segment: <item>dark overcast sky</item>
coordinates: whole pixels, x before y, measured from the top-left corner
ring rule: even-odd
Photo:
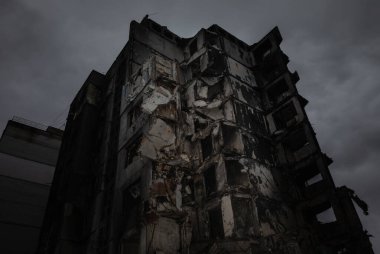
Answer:
[[[177,0],[127,1],[61,0],[0,0],[0,132],[8,119],[16,115],[47,124],[61,125],[65,117],[63,113],[92,69],[105,73],[127,40],[130,21],[134,19],[140,21],[145,14],[152,14],[151,18],[183,37],[193,36],[199,29],[216,23],[249,44],[254,43],[278,24],[284,39],[282,47],[291,59],[290,68],[298,71],[301,79],[298,85],[300,93],[311,102],[306,108],[323,150],[334,159],[331,171],[338,186],[345,184],[352,188],[369,203],[370,215],[362,218],[363,223],[372,235],[375,252],[380,251],[380,202],[378,197],[380,188],[380,89],[379,75],[380,71],[380,1],[354,0],[282,1],[259,1],[219,0],[211,1]]]

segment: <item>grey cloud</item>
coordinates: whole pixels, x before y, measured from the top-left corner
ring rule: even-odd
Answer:
[[[367,0],[359,1],[326,1],[228,1],[224,0],[202,1],[167,0],[153,1],[93,1],[3,0],[0,4],[0,35],[1,39],[0,56],[0,76],[2,81],[0,87],[0,130],[4,127],[7,119],[14,114],[49,124],[65,109],[91,70],[96,69],[104,74],[128,39],[129,22],[134,19],[140,20],[147,12],[158,22],[183,37],[191,37],[201,28],[216,23],[248,43],[254,43],[277,24],[284,36],[283,49],[289,56],[291,68],[298,71],[301,79],[298,85],[301,94],[311,101],[306,108],[323,150],[333,157],[335,163],[330,167],[338,185],[347,184],[369,203],[370,215],[363,219],[364,226],[375,236],[373,240],[375,251],[380,251],[380,204],[377,194],[379,190],[377,182],[380,178],[377,168],[380,162],[380,87],[378,67],[380,63],[380,39],[379,16],[380,2]]]

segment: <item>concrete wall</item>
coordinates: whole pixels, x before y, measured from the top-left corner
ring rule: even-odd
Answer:
[[[55,166],[61,141],[62,131],[57,129],[36,124],[26,120],[15,119],[8,122],[0,141],[0,245],[1,252],[14,254],[29,253],[35,253],[38,243],[39,235],[51,184],[53,178]]]
[[[20,123],[16,121],[9,121],[2,135],[0,145],[0,152],[12,155],[18,157],[49,165],[54,167],[58,157],[58,153],[61,142],[62,133],[58,134],[54,132],[51,132],[46,129],[40,129]],[[49,130],[54,128],[50,127]]]
[[[2,253],[16,254],[27,253],[31,254],[35,252],[38,242],[39,235],[46,204],[49,193],[49,185],[41,184],[35,182],[31,182],[15,178],[4,176],[0,176],[0,248]]]

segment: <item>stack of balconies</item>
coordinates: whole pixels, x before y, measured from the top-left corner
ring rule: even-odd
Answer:
[[[349,225],[349,221],[358,221],[351,199],[344,188],[336,189],[327,165],[332,163],[331,159],[321,152],[312,127],[308,119],[304,108],[308,101],[298,94],[295,84],[299,79],[297,73],[292,73],[287,69],[288,58],[279,47],[282,39],[277,27],[265,37],[252,48],[255,61],[254,72],[261,90],[269,131],[276,148],[276,166],[280,181],[282,190],[286,193],[285,197],[295,209],[300,228],[306,228],[311,232],[315,232],[321,247],[333,253],[347,253],[341,251],[352,251],[348,253],[358,253],[351,241],[361,241],[362,236],[355,238],[350,232],[353,225]],[[359,235],[364,232],[359,223],[354,226],[359,229]],[[340,196],[345,196],[346,205],[341,202]],[[303,247],[309,249],[310,242]]]
[[[279,191],[273,178],[271,169],[274,165],[271,138],[268,134],[260,92],[255,80],[255,76],[251,68],[250,58],[244,58],[245,54],[249,56],[248,46],[242,47],[237,42],[220,35],[219,28],[215,26],[210,30],[204,30],[188,43],[189,55],[187,63],[188,69],[185,99],[185,110],[190,114],[194,122],[194,130],[193,141],[199,147],[200,157],[195,167],[198,175],[194,177],[195,197],[198,206],[193,226],[193,241],[192,250],[195,254],[210,247],[213,251],[220,250],[238,253],[243,250],[258,249],[263,242],[259,239],[282,233],[284,228],[290,226],[292,215],[290,210],[282,203]],[[204,40],[211,37],[213,40]]]
[[[131,78],[124,89],[121,118],[119,166],[117,181],[117,187],[119,195],[119,201],[114,203],[121,204],[115,210],[124,226],[119,228],[119,234],[122,252],[130,251],[138,253],[157,253],[158,249],[166,253],[177,253],[181,251],[185,252],[188,247],[191,235],[191,229],[188,225],[191,212],[190,207],[194,200],[193,195],[192,180],[190,172],[192,158],[191,153],[186,150],[191,148],[183,138],[187,133],[186,117],[181,111],[180,89],[182,81],[178,63],[154,53]]]

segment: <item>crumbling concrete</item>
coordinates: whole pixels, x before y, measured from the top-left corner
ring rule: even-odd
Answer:
[[[99,100],[99,87],[92,92],[89,85],[87,92],[96,96],[87,103],[104,108],[100,114],[101,120],[112,113],[111,126],[105,124],[99,132],[104,138],[100,139],[109,150],[99,152],[104,161],[92,166],[99,169],[96,179],[99,190],[92,198],[85,200],[94,212],[77,212],[83,216],[90,214],[92,225],[81,245],[81,250],[87,253],[249,253],[373,253],[368,238],[359,221],[351,199],[368,212],[367,205],[346,187],[336,188],[328,169],[331,160],[321,152],[305,111],[307,100],[299,95],[295,86],[299,76],[287,69],[288,57],[280,50],[281,36],[277,27],[256,44],[249,46],[216,25],[203,29],[191,39],[183,39],[151,20],[145,19],[140,23],[132,22],[129,42],[106,75],[103,100]],[[75,248],[73,244],[60,247],[51,240],[53,250]],[[327,210],[333,218],[323,219]]]

